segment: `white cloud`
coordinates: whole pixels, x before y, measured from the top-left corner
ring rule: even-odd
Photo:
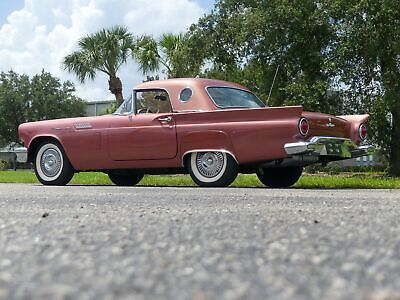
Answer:
[[[0,29],[0,48],[11,48],[14,50],[22,50],[24,46],[22,42],[24,41],[34,34],[35,29],[35,25],[37,22],[37,18],[33,14],[28,11],[25,10],[15,11],[6,18],[8,23],[3,25]]]
[[[134,2],[135,4],[131,4],[130,9],[124,17],[124,23],[128,25],[131,28],[136,28],[137,33],[142,34],[151,32],[156,36],[166,32],[172,32],[176,33],[189,26],[194,22],[194,15],[198,18],[203,12],[196,3],[185,0],[165,1],[154,1],[140,0]]]
[[[75,49],[79,38],[103,28],[118,24],[125,25],[134,35],[151,34],[156,37],[165,32],[183,32],[203,14],[204,10],[193,0],[135,0],[69,0],[65,1],[43,0],[25,0],[24,8],[9,15],[6,23],[0,26],[0,71],[6,72],[12,69],[17,72],[31,75],[39,73],[43,69],[64,80],[71,80],[76,84],[78,96],[90,100],[112,99],[112,95],[108,91],[108,80],[105,75],[99,74],[95,81],[89,81],[83,85],[78,82],[74,76],[61,69],[61,62],[63,57]],[[124,84],[125,97],[129,95],[129,90],[143,78],[134,62],[132,62],[121,68],[119,75]]]

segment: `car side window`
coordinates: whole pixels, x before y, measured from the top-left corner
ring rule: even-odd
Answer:
[[[147,113],[168,113],[173,111],[171,106],[170,99],[167,92],[163,90],[143,90],[139,91],[136,91],[136,111],[138,114]]]

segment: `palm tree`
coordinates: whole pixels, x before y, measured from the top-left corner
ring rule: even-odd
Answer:
[[[162,69],[166,74],[168,78],[187,77],[195,77],[199,72],[202,61],[194,59],[191,53],[187,37],[182,34],[175,34],[169,33],[161,36],[160,40],[157,41],[150,36],[146,35],[139,38],[135,45],[133,56],[135,57],[144,75]]]
[[[79,50],[76,51],[66,56],[63,61],[63,67],[68,71],[76,74],[79,80],[83,83],[88,79],[94,79],[98,71],[102,72],[108,75],[109,79],[109,89],[111,93],[115,95],[116,101],[118,106],[123,102],[122,85],[120,78],[116,74],[118,70],[132,55],[132,50],[134,46],[134,39],[131,33],[129,33],[127,28],[122,26],[117,26],[107,29],[103,29],[93,34],[81,38],[78,42]]]

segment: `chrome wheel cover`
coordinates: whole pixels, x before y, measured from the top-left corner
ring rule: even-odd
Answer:
[[[50,177],[54,177],[58,175],[62,167],[62,155],[57,149],[51,148],[49,148],[45,150],[41,156],[40,161],[40,166],[41,170],[45,176]]]
[[[196,158],[196,166],[199,173],[203,176],[207,178],[212,178],[216,176],[221,173],[225,166],[225,156],[220,152],[200,152],[202,153],[197,153]]]

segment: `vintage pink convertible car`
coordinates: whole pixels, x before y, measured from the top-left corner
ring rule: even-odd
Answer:
[[[245,87],[229,82],[205,79],[170,79],[139,84],[133,91],[132,96],[123,103],[114,114],[95,117],[74,118],[25,123],[19,126],[20,138],[28,152],[28,161],[33,163],[38,180],[45,185],[66,185],[76,172],[91,171],[106,172],[113,183],[126,186],[135,185],[147,174],[172,174],[188,172],[199,186],[227,186],[234,181],[238,173],[255,173],[264,185],[270,187],[290,187],[301,177],[304,166],[316,163],[322,163],[367,155],[370,147],[362,144],[367,134],[366,123],[368,115],[335,116],[319,113],[304,112],[302,106],[268,107]]]

